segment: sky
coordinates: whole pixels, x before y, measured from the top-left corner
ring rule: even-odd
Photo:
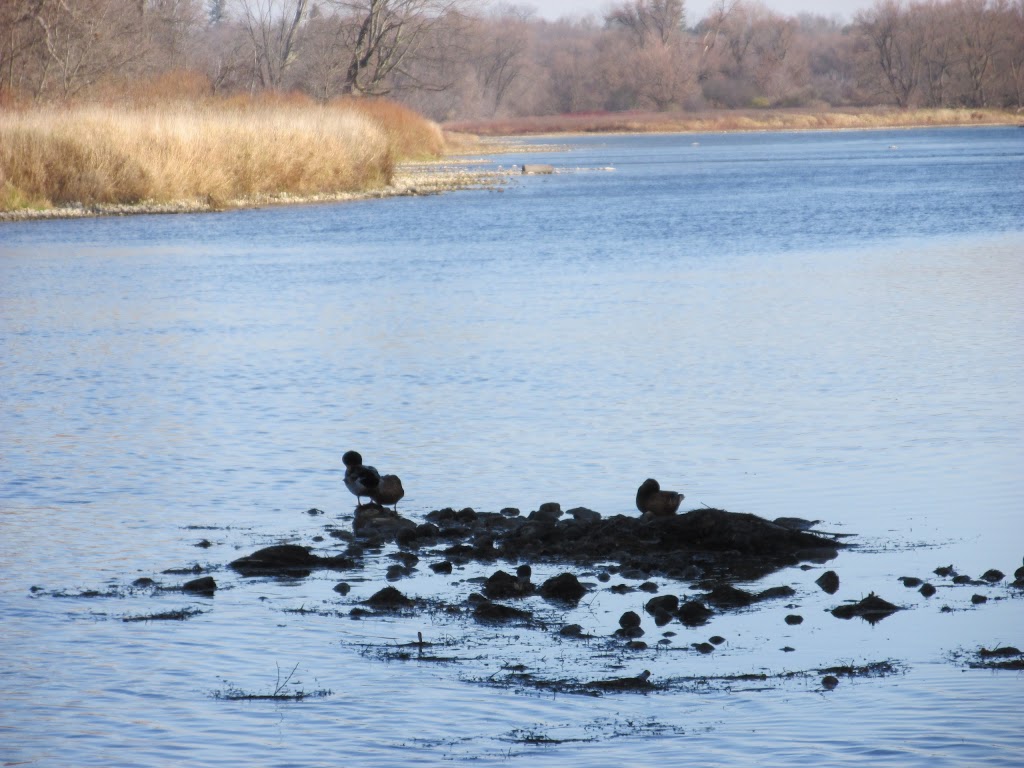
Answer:
[[[760,0],[764,5],[779,14],[791,16],[804,12],[808,12],[829,17],[837,16],[849,22],[857,11],[872,6],[874,0]],[[614,0],[518,0],[517,5],[527,5],[535,7],[541,18],[552,20],[565,16],[601,15],[612,4]],[[686,0],[687,23],[691,25],[706,15],[715,0]]]

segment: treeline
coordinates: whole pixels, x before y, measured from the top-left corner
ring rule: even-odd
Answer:
[[[129,96],[137,99],[300,90],[320,102],[347,95],[389,95],[438,120],[634,110],[696,110],[705,108],[894,106],[1021,108],[1024,104],[1024,0],[879,0],[848,23],[815,15],[782,16],[753,0],[720,0],[708,15],[691,23],[682,0],[626,0],[611,4],[604,17],[544,21],[523,5],[480,6],[472,0],[4,0],[0,5],[0,97],[8,103],[88,100]]]

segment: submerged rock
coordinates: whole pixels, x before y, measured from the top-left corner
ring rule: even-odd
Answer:
[[[545,581],[540,588],[540,594],[547,599],[576,603],[586,594],[586,588],[578,581],[577,577],[570,573],[562,573]]]
[[[829,570],[822,574],[815,582],[822,590],[829,594],[835,594],[839,588],[839,578],[835,571]]]
[[[290,544],[286,544],[263,548],[250,555],[237,559],[230,563],[230,567],[245,575],[273,575],[304,576],[309,574],[311,570],[320,568],[339,569],[347,569],[355,567],[356,563],[350,558],[344,556],[322,557],[312,554],[308,548]]]
[[[413,606],[414,602],[394,587],[389,586],[380,590],[364,602],[366,604],[376,609],[394,610]]]
[[[873,624],[902,609],[872,593],[857,603],[840,606],[832,610],[832,614],[838,618],[847,619],[858,616]]]
[[[217,588],[217,585],[213,577],[205,576],[187,582],[182,586],[182,590],[186,592],[208,596],[213,596]]]

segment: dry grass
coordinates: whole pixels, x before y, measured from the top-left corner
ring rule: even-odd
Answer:
[[[736,110],[695,113],[604,113],[560,115],[489,121],[452,123],[446,126],[447,130],[494,136],[537,134],[586,133],[703,132],[789,130],[826,130],[994,124],[1009,124],[1020,122],[1020,118],[1008,112],[997,110],[967,110],[939,109],[901,110],[880,108],[860,110]]]
[[[200,200],[215,208],[273,196],[301,197],[362,191],[389,184],[397,161],[410,157],[438,156],[444,148],[440,127],[408,110],[370,102],[321,106],[302,100],[276,98],[252,100],[248,99],[155,105],[89,105],[4,111],[0,116],[0,211],[78,205],[169,203]]]

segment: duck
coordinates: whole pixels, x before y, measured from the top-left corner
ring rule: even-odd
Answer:
[[[350,492],[357,497],[358,505],[362,505],[362,497],[366,496],[372,499],[380,484],[380,475],[374,467],[363,465],[361,456],[358,452],[350,450],[343,455],[343,462],[346,468],[344,478],[345,485]]]
[[[643,482],[636,492],[636,506],[645,518],[650,517],[667,517],[675,515],[684,497],[682,493],[672,491],[662,490],[657,480],[649,478]]]
[[[391,504],[397,512],[397,502],[404,497],[404,489],[398,476],[391,474],[380,476],[378,486],[373,492],[369,494],[372,500],[382,506]]]

